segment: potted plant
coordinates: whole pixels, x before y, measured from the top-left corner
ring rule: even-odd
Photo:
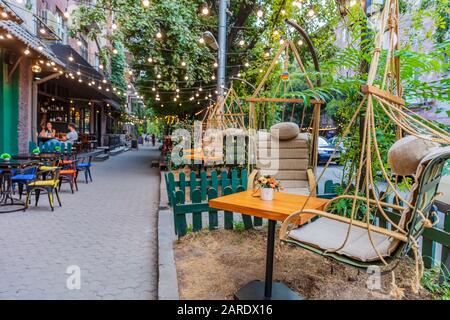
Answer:
[[[2,159],[5,161],[9,161],[11,159],[11,155],[7,153],[3,153],[0,157]]]
[[[261,200],[268,201],[274,200],[273,199],[273,197],[274,191],[278,191],[283,189],[279,182],[273,177],[269,175],[263,175],[259,177],[255,183],[256,187],[261,190],[260,196]]]

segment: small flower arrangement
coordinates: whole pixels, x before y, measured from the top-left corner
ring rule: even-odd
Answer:
[[[282,190],[284,189],[281,185],[279,181],[278,181],[273,177],[269,175],[261,175],[255,182],[255,187],[259,188],[257,189],[262,189],[266,188],[273,189],[276,191]]]
[[[8,153],[5,153],[1,154],[0,158],[6,161],[10,160],[11,159],[11,155]]]

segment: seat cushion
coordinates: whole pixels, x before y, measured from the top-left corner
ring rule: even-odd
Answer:
[[[32,174],[19,174],[12,177],[12,181],[18,181],[22,180],[23,181],[27,181],[34,180],[36,177],[36,175]]]
[[[289,232],[289,237],[296,241],[324,250],[331,250],[339,248],[344,242],[349,228],[349,224],[322,217],[315,221]],[[350,235],[344,247],[337,251],[338,254],[345,255],[351,258],[366,262],[379,260],[379,256],[372,245],[367,230],[353,225],[350,230]],[[393,245],[393,239],[385,235],[379,233],[371,232],[371,237],[375,247],[382,257],[389,256],[395,248]]]
[[[27,185],[31,187],[36,186],[48,186],[50,187],[56,185],[56,182],[53,180],[39,180],[41,181],[37,181],[31,182],[31,183]]]
[[[300,132],[299,127],[296,123],[290,122],[281,122],[283,123],[278,123],[274,125],[270,128],[271,136],[274,138],[281,140],[288,140],[296,138]]]
[[[91,167],[92,165],[88,163],[79,163],[81,164],[77,164],[77,168],[82,168]]]
[[[55,170],[60,167],[54,166],[40,166],[39,169],[41,171],[48,171]]]
[[[66,170],[60,170],[60,175],[72,175],[76,174],[76,171],[72,169],[68,169]]]

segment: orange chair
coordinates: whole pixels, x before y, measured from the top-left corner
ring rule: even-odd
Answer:
[[[63,164],[62,162],[62,167],[59,173],[59,186],[58,190],[60,190],[63,182],[67,182],[70,184],[71,192],[74,193],[74,185],[77,192],[78,190],[77,182],[76,180],[77,174],[77,170],[76,166],[77,160],[64,160]]]

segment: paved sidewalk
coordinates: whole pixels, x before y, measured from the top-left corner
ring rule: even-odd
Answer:
[[[92,170],[94,182],[86,185],[82,176],[79,177],[79,191],[72,195],[67,184],[63,184],[62,197],[63,207],[57,207],[53,213],[49,210],[46,196],[41,199],[38,208],[32,207],[24,213],[19,212],[0,215],[0,299],[155,299],[157,295],[157,219],[159,196],[159,169],[150,168],[151,160],[158,158],[159,152],[156,148],[141,148],[138,152],[132,151],[117,155],[102,163],[96,163]],[[80,284],[80,289],[69,290],[67,283],[73,288]],[[80,282],[78,281],[78,267],[80,271]]]

